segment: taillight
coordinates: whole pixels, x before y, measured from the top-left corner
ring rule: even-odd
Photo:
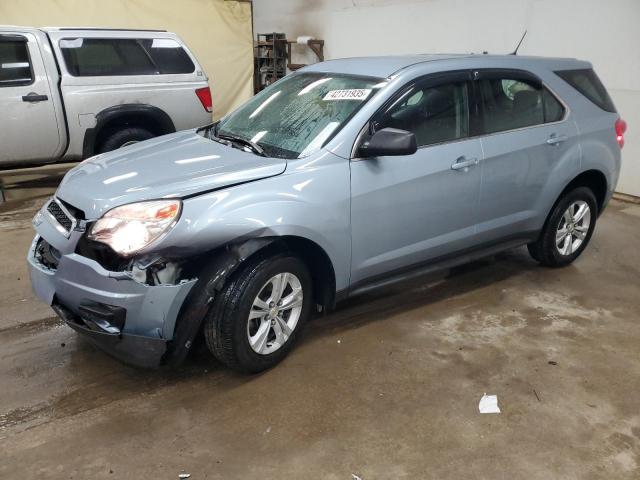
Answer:
[[[624,144],[624,133],[626,132],[627,128],[627,122],[620,118],[618,118],[615,123],[615,126],[616,140],[620,147],[621,148],[623,148]]]
[[[195,92],[205,110],[210,113],[212,112],[212,101],[211,92],[209,87],[205,87],[194,90]]]

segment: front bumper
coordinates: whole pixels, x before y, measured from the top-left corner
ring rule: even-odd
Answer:
[[[76,246],[72,236],[68,244],[57,237],[55,247],[59,253],[59,260],[55,269],[42,263],[35,254],[40,235],[36,235],[28,254],[28,263],[33,290],[40,299],[53,307],[56,312],[70,327],[89,338],[97,346],[127,363],[150,368],[159,365],[166,350],[168,341],[172,339],[177,318],[184,300],[195,283],[196,279],[181,282],[175,285],[163,285],[151,286],[137,282],[125,272],[108,271],[95,261],[74,253],[70,245]],[[116,308],[125,315],[115,325],[87,314],[87,308],[97,307],[104,309]],[[47,238],[54,234],[48,233]]]
[[[144,336],[120,333],[112,333],[89,327],[82,318],[73,314],[70,310],[58,304],[53,304],[52,308],[67,325],[90,340],[96,346],[110,355],[128,364],[146,368],[153,368],[158,367],[167,348],[167,343],[164,339],[154,338]]]

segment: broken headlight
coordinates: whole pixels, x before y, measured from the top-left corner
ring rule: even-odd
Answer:
[[[119,254],[129,256],[141,250],[160,238],[174,226],[181,212],[181,200],[158,200],[156,201],[148,201],[120,206],[106,212],[91,228],[88,234],[89,239],[106,244]]]

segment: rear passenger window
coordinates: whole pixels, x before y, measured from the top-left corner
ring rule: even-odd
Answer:
[[[70,74],[74,76],[111,76],[134,75],[147,75],[181,73],[192,73],[195,69],[194,64],[179,44],[171,39],[128,39],[114,38],[110,39],[90,38],[61,39],[60,45],[65,63]]]
[[[140,41],[155,64],[161,74],[174,74],[191,73],[195,71],[195,66],[185,50],[175,41],[171,39],[145,39]]]
[[[16,36],[0,36],[0,87],[27,85],[31,84],[33,80],[26,37]]]
[[[514,79],[486,79],[479,82],[479,86],[483,115],[483,133],[493,133],[558,121],[564,117],[564,108],[553,94],[545,88],[538,88],[525,82]]]
[[[576,70],[555,71],[555,73],[595,104],[605,111],[612,112],[616,112],[616,109],[608,93],[593,69],[580,69]]]
[[[439,86],[421,88],[417,86],[404,93],[374,124],[375,131],[389,127],[409,131],[415,134],[418,147],[460,139],[468,136],[468,99],[466,83],[453,83]]]

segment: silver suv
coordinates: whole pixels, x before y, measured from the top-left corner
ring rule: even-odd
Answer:
[[[206,75],[191,52],[175,34],[163,31],[12,27],[0,26],[0,109],[3,118],[0,130],[0,167],[4,168],[58,161],[74,161],[164,134],[205,125],[211,122],[212,101]]]
[[[312,312],[332,309],[338,300],[415,275],[459,264],[509,248],[527,244],[531,255],[544,266],[559,267],[573,262],[585,249],[618,179],[625,126],[589,63],[577,60],[510,56],[469,55],[368,58],[330,61],[307,67],[275,83],[216,124],[159,138],[93,157],[68,172],[55,195],[33,219],[37,233],[28,255],[34,291],[71,326],[117,357],[145,367],[183,359],[200,333],[213,354],[226,365],[249,373],[264,370],[281,360],[291,349]]]

